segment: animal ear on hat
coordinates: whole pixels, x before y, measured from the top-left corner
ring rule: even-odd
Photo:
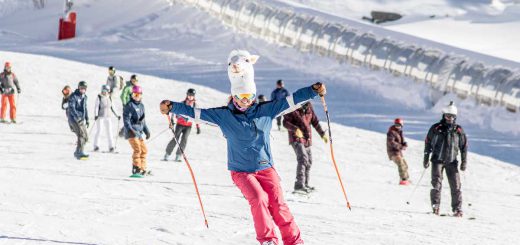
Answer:
[[[259,58],[261,56],[255,55],[250,55],[248,58],[250,63],[253,64],[255,64]]]

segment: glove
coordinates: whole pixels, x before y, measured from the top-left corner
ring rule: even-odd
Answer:
[[[295,132],[295,136],[298,138],[303,138],[303,132],[298,128]]]
[[[96,120],[100,117],[99,116],[95,116],[95,121],[98,121]]]
[[[324,84],[320,82],[318,82],[313,85],[312,84],[312,88],[317,94],[318,92],[318,95],[322,97],[323,96],[326,94],[326,88]]]
[[[121,116],[117,116],[117,119],[120,120],[121,118]]]
[[[168,114],[171,110],[173,106],[169,100],[163,100],[160,104],[160,110],[162,114]]]
[[[465,171],[466,170],[467,162],[466,160],[463,160],[461,164],[460,169],[461,171]]]
[[[21,89],[17,89],[17,93],[20,94],[21,93]]]
[[[329,139],[327,135],[324,135],[322,138],[326,145],[328,143]]]
[[[146,136],[147,141],[150,137],[150,132],[148,131],[145,132]]]
[[[86,121],[86,127],[89,128],[89,121]]]
[[[200,128],[198,126],[196,129],[196,134],[200,134],[201,132]]]
[[[427,153],[425,153],[424,158],[423,164],[424,168],[428,168],[430,164],[430,159],[429,161],[430,155]]]

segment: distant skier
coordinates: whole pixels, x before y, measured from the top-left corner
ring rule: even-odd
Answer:
[[[107,78],[106,85],[108,85],[110,89],[109,92],[110,96],[114,96],[114,92],[117,90],[119,90],[123,89],[122,79],[124,79],[121,77],[116,75],[116,69],[112,66],[111,65],[108,69],[108,72],[109,74]]]
[[[386,147],[387,145],[387,152],[389,159],[393,161],[397,165],[400,178],[399,185],[408,185],[410,184],[409,180],[408,167],[407,163],[402,153],[407,147],[407,143],[404,138],[403,133],[403,129],[404,123],[402,119],[396,118],[393,125],[388,129],[387,136]]]
[[[288,129],[289,143],[293,148],[296,154],[298,165],[297,163],[296,180],[294,186],[294,192],[299,193],[308,193],[314,190],[315,188],[309,185],[309,175],[312,164],[312,155],[311,151],[312,139],[312,134],[311,125],[313,126],[323,140],[327,143],[328,139],[320,125],[317,117],[313,110],[311,102],[307,102],[302,105],[302,107],[288,114],[284,115],[283,126]]]
[[[9,102],[10,110],[10,115],[11,123],[16,123],[16,109],[17,111],[16,103],[18,102],[15,98],[15,93],[20,94],[21,91],[18,80],[16,76],[12,71],[12,67],[10,62],[5,62],[4,71],[0,75],[0,85],[2,93],[1,100],[1,108],[0,123],[7,123],[6,117],[7,105]]]
[[[424,155],[424,168],[428,168],[431,160],[432,164],[432,188],[430,194],[431,202],[433,213],[439,215],[440,202],[442,186],[443,171],[446,170],[446,173],[450,187],[452,200],[451,205],[455,217],[463,217],[462,206],[462,198],[460,177],[458,167],[459,163],[457,157],[460,150],[461,158],[460,170],[465,172],[467,164],[467,148],[468,144],[466,135],[460,125],[456,124],[457,112],[456,106],[451,102],[447,107],[442,110],[443,113],[441,121],[431,126],[426,137]]]
[[[96,130],[94,140],[94,151],[99,151],[99,137],[102,131],[102,127],[105,127],[106,132],[107,130],[108,140],[109,152],[114,152],[114,141],[111,118],[112,113],[119,121],[121,117],[116,113],[113,105],[111,96],[109,94],[110,89],[109,85],[102,85],[101,93],[97,97],[95,105],[94,113],[95,117],[95,121],[97,121]]]
[[[288,90],[284,88],[284,83],[282,80],[278,80],[276,83],[276,89],[272,91],[271,96],[271,100],[281,100],[285,98],[290,95]],[[282,120],[282,116],[278,116],[277,118],[276,116],[277,126],[279,131],[281,130]]]
[[[142,89],[139,85],[132,88],[132,94],[130,100],[124,108],[123,117],[125,133],[125,137],[129,142],[133,150],[132,161],[132,177],[141,177],[149,173],[147,170],[147,165],[146,156],[148,151],[145,143],[144,138],[149,139],[150,137],[150,133],[145,120],[145,111],[144,104],[141,102],[142,98]]]
[[[228,59],[228,74],[231,84],[231,94],[227,106],[207,109],[201,109],[168,100],[163,100],[160,105],[162,114],[173,113],[183,115],[219,126],[227,141],[228,157],[228,165],[233,181],[248,201],[250,205],[256,232],[256,239],[263,245],[274,245],[279,243],[275,230],[275,223],[278,227],[285,245],[303,244],[300,231],[284,199],[279,176],[273,167],[274,163],[272,157],[270,142],[270,133],[273,119],[288,110],[295,109],[301,104],[319,95],[326,95],[325,85],[319,83],[300,89],[285,99],[266,102],[260,104],[255,101],[256,93],[253,65],[259,57],[243,50],[233,50]]]
[[[171,123],[172,126],[176,123],[173,121],[175,117],[177,121],[177,125],[175,128],[175,133],[174,137],[178,140],[180,140],[180,145],[177,150],[176,153],[175,161],[180,162],[181,160],[181,152],[180,147],[185,151],[188,139],[190,134],[193,122],[187,117],[180,115],[175,116],[171,118],[172,122]],[[186,98],[183,103],[194,108],[196,107],[195,94],[195,89],[191,88],[187,90]],[[172,139],[168,144],[166,148],[166,152],[163,160],[168,161],[170,156],[172,153],[176,145],[176,140]],[[200,134],[201,132],[199,124],[196,124],[196,134]]]
[[[84,160],[88,159],[89,155],[85,154],[84,147],[88,139],[87,127],[89,127],[89,120],[87,106],[87,97],[86,93],[87,87],[87,83],[84,81],[80,81],[78,84],[78,89],[69,97],[68,101],[68,105],[67,112],[69,124],[72,128],[77,137],[77,146],[74,155],[78,160]]]
[[[261,102],[265,102],[266,100],[265,96],[263,94],[259,94],[261,95],[258,95],[258,102],[260,103]]]
[[[134,86],[138,86],[138,80],[136,75],[134,74],[132,75],[131,76],[130,81],[127,81],[125,86],[121,92],[120,97],[122,104],[122,108],[124,108],[129,101],[130,101],[132,93],[132,89]],[[120,137],[123,137],[124,133],[124,127],[120,129],[119,134]]]

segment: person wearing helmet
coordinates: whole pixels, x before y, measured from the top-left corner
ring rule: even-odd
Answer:
[[[139,86],[133,86],[130,100],[124,108],[123,117],[125,137],[129,142],[133,150],[132,161],[132,177],[142,177],[146,174],[148,174],[146,156],[148,151],[143,138],[150,139],[150,132],[145,121],[145,108],[142,102],[142,88]]]
[[[121,93],[120,97],[123,105],[123,107],[129,102],[131,98],[132,92],[133,87],[138,85],[138,82],[137,75],[133,74],[130,79],[130,81],[127,81],[127,82]]]
[[[79,160],[83,160],[88,159],[88,155],[84,153],[84,147],[88,139],[87,127],[89,127],[89,120],[87,106],[87,97],[86,93],[87,87],[87,83],[84,81],[80,81],[78,84],[78,87],[74,92],[68,99],[68,106],[66,111],[68,116],[69,123],[77,137],[77,143],[76,150],[73,155]]]
[[[122,107],[124,108],[129,101],[130,101],[132,93],[132,89],[133,87],[138,85],[138,82],[137,75],[133,74],[134,75],[131,75],[130,81],[127,81],[125,86],[121,92],[120,98],[122,103]],[[124,136],[124,127],[122,127],[119,132],[119,136],[122,137]]]
[[[108,69],[108,74],[109,74],[107,78],[106,85],[108,85],[110,89],[109,88],[109,93],[111,97],[116,89],[121,89],[123,88],[122,84],[123,82],[123,78],[114,74],[116,73],[116,69],[112,66],[111,65]]]
[[[114,140],[112,131],[111,114],[113,114],[119,121],[121,117],[117,114],[114,108],[111,97],[109,93],[110,89],[111,89],[109,85],[102,85],[101,92],[97,97],[95,105],[94,116],[95,114],[95,121],[97,121],[96,131],[94,139],[94,150],[95,152],[99,150],[99,137],[102,131],[102,127],[105,127],[108,135],[108,140],[109,152],[114,152]]]
[[[439,215],[440,209],[440,202],[442,186],[443,172],[446,171],[446,173],[451,192],[451,206],[455,217],[462,217],[462,198],[460,177],[459,170],[459,163],[457,159],[459,151],[461,156],[460,170],[465,172],[467,164],[467,153],[468,143],[466,135],[461,126],[456,123],[456,119],[458,115],[457,107],[451,101],[450,104],[442,110],[442,118],[439,122],[431,126],[426,137],[424,153],[424,160],[423,164],[424,168],[428,168],[432,162],[432,188],[430,194],[432,208],[434,214]]]
[[[276,83],[276,89],[272,91],[271,96],[271,100],[280,100],[285,99],[288,95],[289,97],[289,91],[284,87],[284,83],[283,80],[278,80]],[[276,118],[278,130],[280,131],[281,130],[282,120],[282,116],[280,116]]]
[[[387,145],[387,152],[389,159],[393,161],[397,165],[400,178],[399,185],[408,185],[410,184],[409,180],[408,167],[407,163],[402,153],[407,147],[407,143],[404,138],[403,131],[404,121],[400,118],[396,118],[393,125],[388,129],[387,136],[386,147]]]
[[[176,152],[176,156],[175,161],[180,162],[181,160],[181,147],[184,151],[186,148],[188,137],[190,134],[193,122],[189,117],[184,116],[180,115],[175,115],[177,116],[171,115],[171,126],[175,125],[174,118],[175,118],[177,122],[177,126],[175,128],[175,132],[174,137],[178,140],[180,140],[180,145]],[[194,108],[196,107],[195,96],[195,89],[191,88],[187,90],[186,97],[183,103]],[[163,161],[168,161],[171,154],[176,145],[176,140],[172,139],[168,144],[166,148],[166,152]],[[200,125],[196,124],[196,133],[201,134]]]
[[[1,101],[1,105],[0,122],[3,123],[7,123],[6,116],[7,106],[9,102],[10,114],[11,123],[16,123],[16,106],[15,93],[20,94],[21,91],[18,80],[16,76],[12,71],[12,67],[10,62],[5,62],[4,69],[2,73],[0,73],[0,91],[2,91]]]

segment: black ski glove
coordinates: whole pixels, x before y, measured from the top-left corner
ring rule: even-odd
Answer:
[[[97,116],[95,116],[95,120],[96,122],[99,117]]]
[[[151,132],[147,131],[145,132],[146,138],[147,141],[150,137],[150,133]]]
[[[198,126],[196,129],[196,134],[200,134],[201,132],[200,128]]]
[[[86,127],[89,128],[89,121],[86,121]]]
[[[430,162],[429,157],[430,159],[430,155],[429,153],[425,153],[424,155],[424,159],[423,164],[424,168],[428,168],[430,166]]]
[[[17,89],[17,93],[20,94],[21,93],[21,89]]]
[[[467,162],[468,161],[464,160],[461,162],[460,170],[463,171],[465,171],[466,170]]]

